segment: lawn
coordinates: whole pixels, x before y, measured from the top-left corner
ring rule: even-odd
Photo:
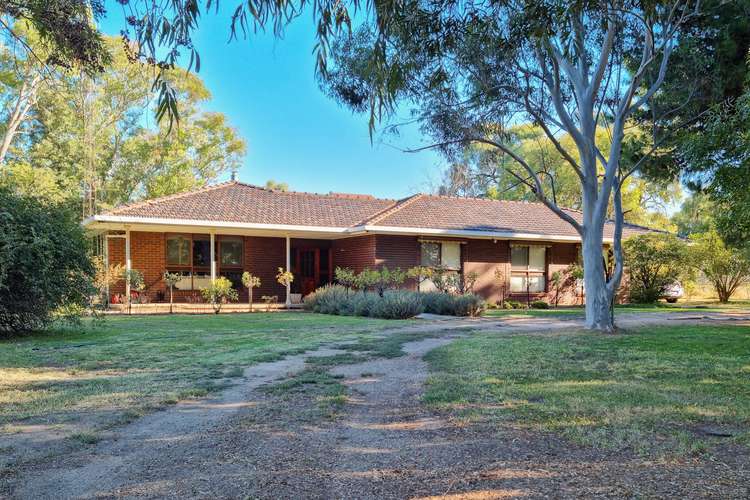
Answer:
[[[581,332],[558,334],[518,334],[484,333],[460,340],[431,352],[427,357],[432,369],[425,398],[425,402],[453,413],[455,417],[472,421],[504,421],[535,430],[556,432],[577,443],[614,449],[627,449],[646,454],[686,454],[708,450],[718,439],[750,446],[750,328],[741,326],[684,326],[651,328],[613,336]],[[721,438],[713,436],[716,432],[732,435]]]
[[[403,322],[299,313],[256,313],[251,314],[108,317],[103,324],[90,324],[84,328],[42,333],[17,339],[0,341],[0,431],[12,431],[22,424],[57,424],[85,419],[95,426],[102,426],[133,418],[158,407],[225,387],[230,378],[241,376],[243,367],[316,348],[322,344],[346,340],[371,341],[378,330],[399,325]]]
[[[662,302],[651,304],[625,304],[615,306],[615,314],[621,313],[662,312],[715,312],[750,309],[750,303],[743,301],[732,302],[728,304],[721,304],[717,302],[702,302],[684,302],[673,304]],[[489,309],[483,314],[487,317],[527,316],[536,317],[584,317],[584,311],[583,306],[561,306],[557,308],[543,309]]]

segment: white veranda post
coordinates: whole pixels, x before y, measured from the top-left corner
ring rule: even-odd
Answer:
[[[286,235],[286,266],[285,271],[288,272],[290,268],[290,251],[291,253],[290,244],[290,237]],[[285,304],[288,309],[291,305],[290,283],[287,282],[286,287],[286,297]]]
[[[211,273],[211,282],[214,283],[216,276],[216,272],[215,249],[215,233],[211,231],[210,236],[210,251]]]
[[[132,268],[131,253],[131,243],[130,230],[126,228],[125,235],[125,250],[126,272],[127,279],[125,281],[125,292],[127,304],[130,304],[131,299],[130,280],[130,272]]]

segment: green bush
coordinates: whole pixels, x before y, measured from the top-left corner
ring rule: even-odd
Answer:
[[[526,305],[518,301],[512,300],[508,300],[504,303],[506,304],[505,308],[508,309],[526,309]]]
[[[549,309],[549,305],[546,301],[540,300],[535,300],[531,302],[531,308],[536,309]]]
[[[209,286],[201,291],[201,293],[205,301],[210,303],[215,313],[219,314],[221,308],[224,303],[238,300],[238,292],[232,287],[232,283],[225,277],[219,277],[212,282]]]
[[[426,313],[441,315],[453,315],[453,309],[454,311],[452,296],[446,293],[440,292],[423,292],[421,295],[425,310]]]
[[[478,316],[484,311],[485,303],[482,298],[474,294],[454,295],[437,292],[422,293],[403,290],[385,290],[382,297],[378,292],[352,292],[340,285],[327,285],[320,288],[305,298],[304,307],[310,311],[325,314],[356,316],[366,316],[389,319],[402,319],[415,316],[423,312],[429,312],[435,314],[462,316]]]
[[[374,293],[378,298],[372,303],[372,307],[368,313],[372,317],[387,319],[408,319],[424,312],[424,307],[418,293],[401,290],[390,290],[384,292],[382,297]]]
[[[95,292],[93,285],[94,270],[88,251],[89,246],[73,208],[64,205],[44,204],[35,199],[18,195],[7,189],[0,189],[0,333],[35,330],[48,326],[59,311],[68,319],[76,319],[70,313],[84,311]]]
[[[486,307],[486,303],[480,296],[473,294],[462,294],[464,295],[453,296],[453,316],[468,316],[473,317],[480,316],[484,311]]]

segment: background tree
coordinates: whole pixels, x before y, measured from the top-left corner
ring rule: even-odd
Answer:
[[[692,259],[695,267],[709,280],[714,288],[721,303],[727,303],[740,286],[750,282],[750,257],[747,252],[726,246],[716,230],[711,230],[703,234],[695,235],[691,238],[692,243],[691,250]]]
[[[690,194],[683,202],[679,210],[672,217],[672,221],[675,225],[679,236],[686,237],[695,234],[704,233],[715,227],[714,215],[716,211],[714,204],[707,194],[696,192]]]
[[[265,184],[265,188],[270,190],[279,191],[285,192],[289,190],[288,184],[284,182],[278,182],[272,179],[268,179]]]
[[[670,234],[649,233],[632,237],[625,241],[624,246],[625,260],[629,270],[630,300],[636,303],[652,303],[658,301],[663,295],[665,288],[677,281],[684,272],[687,262],[687,249],[685,243],[676,237]]]
[[[245,152],[245,145],[222,114],[203,110],[211,95],[198,78],[179,69],[164,73],[176,90],[182,113],[181,126],[167,134],[167,125],[157,126],[149,116],[149,103],[153,96],[150,79],[140,63],[132,63],[118,40],[107,37],[106,42],[112,54],[111,62],[103,71],[92,76],[81,70],[58,71],[58,78],[44,80],[37,91],[36,104],[28,111],[27,126],[30,132],[12,142],[6,165],[2,170],[2,181],[20,191],[46,198],[57,199],[72,196],[82,200],[84,217],[121,203],[193,189],[213,180],[223,173],[237,168]],[[10,71],[15,63],[8,59],[6,67],[1,68]],[[13,96],[13,87],[7,87],[4,95]]]
[[[485,197],[494,199],[536,201],[536,196],[524,181],[532,180],[509,155],[493,147],[480,144],[472,144],[465,148],[458,162],[451,165],[445,170],[443,182],[437,190],[440,195]],[[516,154],[524,157],[529,164],[535,166],[545,189],[556,204],[565,208],[581,209],[583,204],[581,185],[575,172],[549,139],[541,128],[528,125],[521,125],[510,128],[507,139]],[[680,197],[681,189],[678,181],[673,179],[648,179],[636,172],[624,181],[621,188],[624,220],[629,223],[667,230],[675,229],[668,216],[669,209]],[[559,142],[580,162],[574,142],[568,134],[563,133],[558,138]],[[597,132],[597,141],[605,154],[609,154],[609,139],[606,129],[600,128]],[[608,218],[614,218],[614,208],[611,202],[608,212]],[[622,161],[631,163],[635,160],[626,154]],[[628,137],[638,132],[629,130]]]
[[[88,254],[88,244],[74,211],[67,205],[42,204],[33,198],[22,196],[0,187],[0,303],[0,334],[4,333],[35,330],[47,326],[61,309],[84,309],[95,291],[92,285],[94,270]]]
[[[591,2],[537,1],[461,2],[442,0],[435,2],[407,1],[388,14],[381,11],[349,38],[342,39],[334,52],[335,62],[324,85],[333,96],[357,110],[370,110],[372,128],[378,119],[393,116],[401,104],[410,105],[423,130],[436,141],[427,147],[436,147],[455,158],[471,143],[482,144],[508,155],[525,175],[517,177],[536,197],[581,234],[586,292],[586,327],[607,331],[614,329],[609,307],[622,278],[623,183],[638,170],[659,144],[639,145],[640,160],[622,163],[625,133],[637,111],[645,109],[663,84],[673,49],[688,33],[684,28],[700,4],[686,0],[647,2],[635,0],[604,0]],[[544,182],[544,174],[527,156],[517,153],[507,131],[520,122],[536,123],[575,173],[581,186],[582,224],[561,208]],[[616,263],[613,273],[606,275],[601,257],[605,222],[612,206],[615,224],[614,249]],[[567,133],[575,143],[573,149],[560,142],[560,133]],[[597,130],[607,129],[608,139],[606,146],[597,139]]]

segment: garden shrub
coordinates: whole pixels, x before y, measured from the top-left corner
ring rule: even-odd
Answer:
[[[316,313],[353,316],[366,316],[389,319],[402,319],[412,317],[424,312],[435,314],[462,316],[476,316],[482,313],[486,305],[482,298],[474,294],[454,295],[437,292],[422,293],[404,290],[386,290],[381,298],[379,292],[350,292],[346,287],[339,285],[327,285],[320,288],[305,298],[304,305],[305,309]]]
[[[525,309],[526,307],[524,304],[518,301],[512,300],[508,300],[504,303],[506,304],[506,309]]]
[[[441,315],[453,315],[453,309],[454,311],[452,296],[446,293],[440,292],[423,292],[421,295],[425,310],[426,313]]]
[[[390,290],[384,292],[382,297],[378,297],[373,303],[372,309],[370,311],[370,316],[385,319],[408,319],[424,312],[424,307],[418,293],[401,290]]]
[[[453,316],[468,316],[473,317],[481,315],[484,311],[486,307],[486,304],[483,298],[475,294],[464,294],[462,295],[452,296],[453,306]]]
[[[18,195],[7,189],[0,189],[0,285],[0,333],[35,330],[48,326],[59,311],[65,311],[65,318],[70,319],[85,310],[96,291],[93,285],[94,270],[88,251],[89,245],[72,206],[45,203],[33,198]]]
[[[548,303],[542,300],[535,300],[531,302],[531,308],[536,309],[549,309],[549,306],[550,307]]]

